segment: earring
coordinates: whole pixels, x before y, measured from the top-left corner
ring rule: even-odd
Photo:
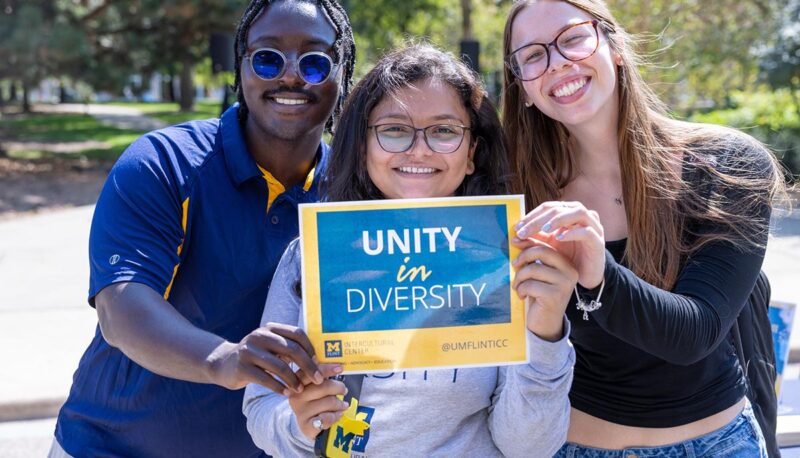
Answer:
[[[526,108],[530,108],[532,106],[532,102],[526,101],[525,100],[524,104]]]

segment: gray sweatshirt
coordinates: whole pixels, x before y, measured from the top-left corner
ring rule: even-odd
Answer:
[[[551,457],[565,441],[569,419],[568,392],[571,384],[575,353],[568,340],[569,324],[565,319],[565,336],[557,342],[548,342],[530,334],[530,364],[500,367],[424,370],[414,370],[365,376],[359,401],[359,406],[365,406],[370,427],[364,437],[353,443],[351,457],[387,457],[410,456],[441,457]],[[249,384],[244,392],[243,411],[247,419],[247,427],[256,445],[275,457],[294,457],[313,456],[313,442],[301,433],[287,398],[259,385]],[[302,326],[302,300],[295,292],[294,286],[300,278],[299,244],[294,240],[285,253],[274,276],[261,323],[273,322]]]

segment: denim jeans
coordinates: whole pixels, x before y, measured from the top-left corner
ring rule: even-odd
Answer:
[[[680,458],[686,457],[693,458],[767,458],[766,446],[757,421],[749,403],[740,414],[726,426],[705,435],[679,443],[656,447],[629,448],[622,450],[609,450],[586,447],[571,443],[567,443],[555,454],[554,458]]]

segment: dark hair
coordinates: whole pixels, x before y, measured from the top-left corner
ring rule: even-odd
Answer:
[[[336,64],[343,63],[344,70],[341,95],[331,116],[326,123],[326,131],[332,132],[335,122],[342,110],[344,101],[352,86],[355,61],[355,44],[349,18],[343,7],[335,0],[293,0],[316,5],[325,13],[336,32],[336,39],[333,46],[334,50],[334,60]],[[244,98],[241,81],[241,64],[247,48],[247,36],[253,22],[265,8],[282,0],[251,0],[238,25],[235,43],[235,78],[233,89],[237,94],[239,105],[238,115],[241,122],[245,120],[249,111]]]
[[[396,50],[383,57],[370,72],[365,75],[353,90],[343,110],[331,148],[331,154],[321,186],[321,192],[326,201],[372,200],[385,198],[367,174],[366,159],[366,150],[369,114],[386,96],[391,97],[400,89],[427,79],[433,79],[447,84],[458,92],[470,118],[470,140],[477,143],[473,160],[475,165],[474,173],[467,176],[457,190],[455,195],[463,196],[507,194],[509,187],[508,164],[505,138],[499,120],[496,108],[491,102],[478,76],[453,56],[427,44],[418,44]]]

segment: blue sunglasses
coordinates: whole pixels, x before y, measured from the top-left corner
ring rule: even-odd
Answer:
[[[317,85],[327,82],[337,66],[329,55],[323,52],[314,51],[301,54],[295,61],[299,76],[308,84]],[[261,48],[244,57],[249,60],[252,70],[260,79],[268,81],[274,80],[282,76],[286,71],[288,60],[282,52],[273,48]]]

